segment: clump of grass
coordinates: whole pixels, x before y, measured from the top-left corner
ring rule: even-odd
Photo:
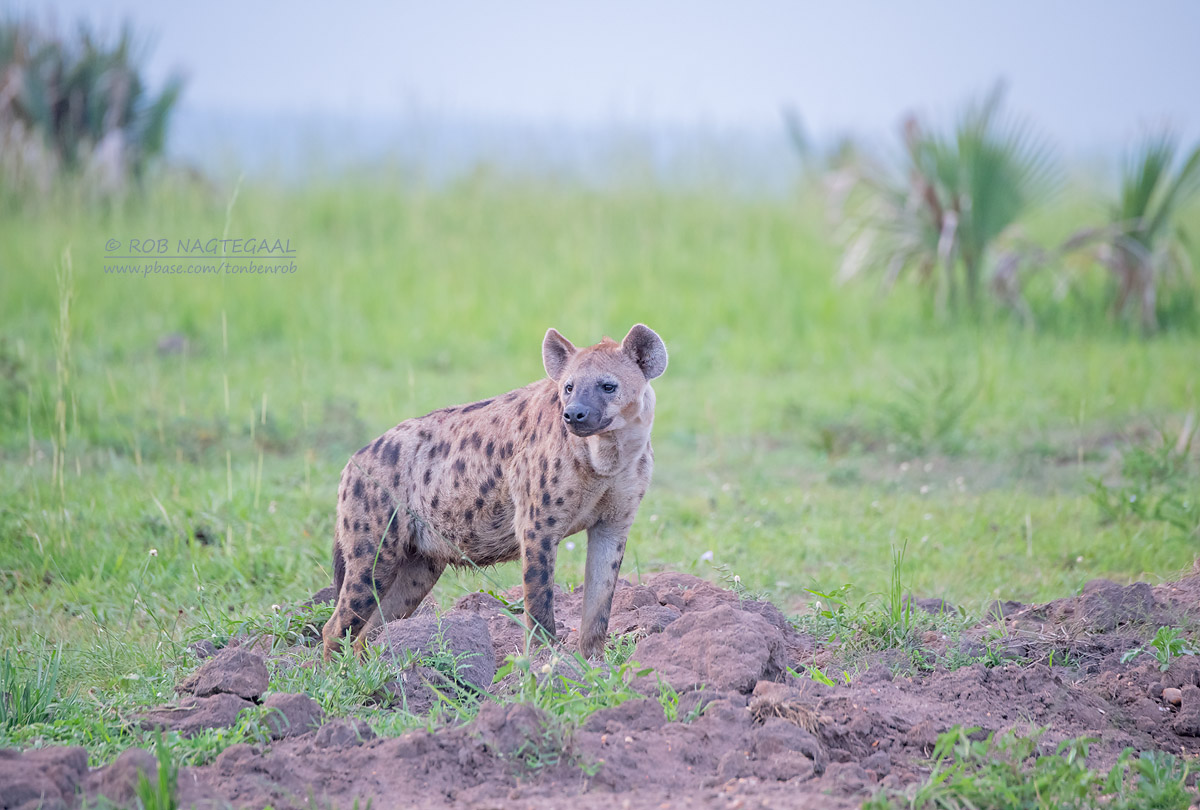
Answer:
[[[485,695],[475,683],[463,675],[463,669],[472,667],[471,659],[478,657],[481,653],[453,651],[439,627],[430,650],[415,656],[409,665],[428,668],[442,678],[442,683],[429,682],[429,686],[437,697],[441,707],[451,712],[458,721],[468,721],[476,715],[480,701]]]
[[[35,668],[28,670],[22,669],[13,658],[12,650],[5,650],[0,660],[0,728],[11,729],[36,723],[48,721],[51,717],[61,665],[62,651],[60,646],[46,659],[39,658]]]
[[[902,791],[882,790],[864,804],[864,810],[941,810],[945,808],[971,808],[975,810],[1022,810],[1026,808],[1054,808],[1058,810],[1087,810],[1100,806],[1117,810],[1187,810],[1197,796],[1186,787],[1189,765],[1169,754],[1153,751],[1143,752],[1134,760],[1132,749],[1127,749],[1107,774],[1089,769],[1085,763],[1092,740],[1084,738],[1061,741],[1052,754],[1039,754],[1042,729],[1024,737],[1013,732],[978,739],[979,729],[956,726],[938,737],[933,751],[931,771],[926,780]]]
[[[897,644],[903,644],[910,638],[914,625],[913,609],[911,603],[903,598],[903,586],[901,575],[907,545],[906,541],[899,549],[892,547],[892,562],[890,573],[889,587],[884,605],[884,621],[881,627],[885,636]]]
[[[322,666],[308,667],[276,667],[271,679],[271,690],[287,692],[304,692],[314,699],[328,716],[337,717],[349,715],[368,707],[390,708],[403,702],[403,698],[387,687],[398,676],[395,662],[377,645],[367,645],[361,657],[356,655],[351,645],[339,645],[334,651],[329,661]]]
[[[854,601],[849,597],[854,588],[850,583],[828,591],[810,589],[805,591],[818,598],[812,604],[810,613],[793,620],[794,625],[800,630],[825,639],[827,644],[837,647],[843,657],[852,662],[865,654],[889,650],[898,651],[902,656],[891,664],[894,674],[930,671],[940,663],[952,669],[981,661],[993,665],[999,657],[992,648],[977,657],[955,652],[940,657],[919,642],[922,632],[934,630],[954,638],[960,634],[967,620],[955,610],[935,614],[916,608],[906,595],[903,576],[907,543],[893,547],[888,589],[872,598]],[[834,686],[836,680],[815,667],[809,666],[805,675],[817,682]],[[845,669],[842,675],[849,684],[853,676]]]
[[[736,573],[727,564],[712,564],[712,569],[729,590],[735,591],[740,600],[761,601],[766,599],[769,595],[764,591],[751,589],[744,584],[740,575]]]
[[[634,662],[627,660],[618,665],[601,664],[595,667],[576,651],[570,655],[555,654],[539,668],[533,668],[533,659],[526,655],[510,655],[503,666],[496,673],[494,684],[513,675],[512,699],[530,704],[561,720],[570,727],[578,725],[595,711],[616,706],[629,699],[641,696],[628,684],[631,677],[644,677],[651,673],[650,669],[641,668]]]
[[[1092,489],[1091,497],[1105,521],[1117,522],[1128,519],[1165,523],[1187,534],[1200,533],[1200,490],[1197,486],[1190,455],[1195,432],[1190,415],[1176,441],[1160,431],[1156,440],[1130,445],[1122,455],[1122,482],[1109,485],[1099,478],[1091,478]]]
[[[219,638],[245,634],[251,643],[264,639],[270,642],[271,653],[299,645],[307,645],[321,637],[321,629],[335,610],[332,602],[323,602],[286,608],[275,605],[270,612],[237,617],[221,623],[221,633],[213,633],[213,628],[205,628],[209,630],[205,637],[215,635]]]
[[[933,628],[939,617],[914,609],[910,601],[904,597],[903,574],[907,542],[898,547],[893,547],[888,590],[875,600],[866,599],[856,603],[849,601],[853,587],[850,583],[826,592],[807,588],[808,593],[818,598],[812,605],[812,613],[797,620],[799,628],[825,639],[832,644],[841,644],[851,649],[868,651],[910,646],[918,630]]]

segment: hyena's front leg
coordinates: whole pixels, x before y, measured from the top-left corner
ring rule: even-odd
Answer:
[[[554,573],[559,535],[535,523],[517,526],[521,539],[525,614],[527,625],[548,642],[553,642],[557,636],[553,605],[553,593]]]
[[[615,587],[624,553],[629,525],[615,526],[601,522],[588,529],[588,541],[585,574],[585,585],[579,645],[580,652],[586,657],[604,654],[611,608]]]

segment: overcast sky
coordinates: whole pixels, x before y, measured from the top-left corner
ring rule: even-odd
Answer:
[[[15,6],[41,14],[49,7],[61,24],[82,16],[111,27],[126,17],[155,38],[150,68],[157,78],[178,67],[189,77],[184,103],[194,111],[346,114],[363,118],[446,113],[561,124],[673,124],[777,129],[784,105],[794,106],[818,136],[851,130],[874,136],[891,133],[909,108],[945,118],[962,100],[981,93],[998,77],[1008,80],[1010,106],[1068,150],[1120,146],[1143,129],[1168,123],[1190,138],[1200,136],[1200,2],[1012,1],[1001,3],[847,1],[812,3],[754,0],[722,3],[618,0],[597,4],[553,2],[359,2],[345,5],[287,2],[160,2],[156,0],[18,0]]]

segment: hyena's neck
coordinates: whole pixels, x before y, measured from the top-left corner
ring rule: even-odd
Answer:
[[[648,384],[642,400],[626,409],[620,416],[622,424],[600,434],[584,438],[570,436],[569,440],[576,455],[586,462],[595,474],[606,477],[616,475],[632,467],[649,447],[654,414],[655,394]]]

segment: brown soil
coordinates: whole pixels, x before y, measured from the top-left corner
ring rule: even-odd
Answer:
[[[1200,573],[1166,585],[1088,583],[1082,595],[1041,605],[996,604],[996,618],[952,641],[930,631],[921,641],[932,670],[912,669],[909,658],[894,650],[859,661],[852,684],[829,687],[789,674],[808,664],[841,665],[839,654],[796,632],[777,609],[683,574],[666,573],[619,587],[609,629],[639,637],[632,657],[679,690],[678,717],[699,713],[691,722],[666,722],[653,675],[634,682],[646,696],[594,714],[564,740],[537,709],[520,703],[487,701],[471,724],[378,739],[364,723],[323,718],[315,703],[302,696],[266,695],[281,711],[265,749],[235,744],[208,766],[181,769],[178,794],[183,807],[350,807],[371,800],[376,807],[557,808],[568,802],[577,808],[743,807],[854,808],[881,785],[900,787],[926,776],[928,755],[938,734],[955,725],[978,726],[985,732],[1048,727],[1042,741],[1047,750],[1066,737],[1094,737],[1090,765],[1109,767],[1124,748],[1163,750],[1192,759],[1200,754],[1200,657],[1179,657],[1165,673],[1149,655],[1122,664],[1122,653],[1144,644],[1162,623],[1195,627],[1200,617]],[[384,628],[377,639],[404,661],[403,649],[427,649],[434,634],[479,667],[449,684],[434,671],[409,670],[398,685],[416,706],[431,683],[444,688],[486,688],[498,696],[512,689],[512,677],[490,686],[492,672],[522,646],[522,629],[497,598],[472,593],[436,620],[427,612]],[[81,749],[60,748],[26,752],[0,751],[0,808],[77,806],[82,796],[128,801],[136,768],[152,767],[152,756],[132,748],[110,766],[88,772]],[[263,699],[262,656],[244,648],[219,651],[181,685],[179,707],[145,712],[143,724],[191,729],[229,723],[230,711]],[[558,591],[556,606],[567,648],[575,642],[581,595]],[[978,656],[987,644],[996,651],[989,660],[947,670],[946,663]],[[556,653],[542,649],[533,660],[538,669]],[[913,602],[930,611],[949,609],[942,602]],[[316,659],[316,647],[291,653]]]

